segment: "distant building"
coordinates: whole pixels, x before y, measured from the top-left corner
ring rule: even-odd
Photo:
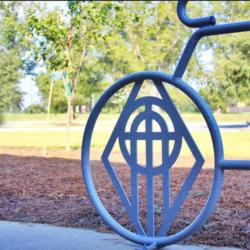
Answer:
[[[250,112],[250,107],[249,103],[247,106],[245,103],[239,102],[235,104],[230,104],[227,108],[227,112],[230,113],[235,113],[246,112]]]

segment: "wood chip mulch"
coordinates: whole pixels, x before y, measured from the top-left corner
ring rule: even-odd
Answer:
[[[7,149],[0,149],[0,219],[4,220],[51,224],[55,225],[91,229],[104,232],[111,232],[110,228],[106,226],[93,207],[89,199],[83,183],[78,150],[66,154],[63,150],[50,151],[49,157],[42,157],[37,149]],[[224,182],[220,198],[212,215],[202,228],[193,236],[185,240],[185,244],[203,244],[221,246],[239,247],[245,249],[250,249],[250,171],[225,171]],[[213,169],[205,169],[201,172],[179,214],[171,229],[170,234],[177,232],[186,227],[197,216],[207,199],[212,185]],[[93,161],[93,176],[103,202],[111,214],[124,226],[133,231],[132,227],[124,209],[100,161]],[[178,167],[171,170],[171,197],[174,198],[190,169]],[[129,185],[124,185],[130,181],[129,171],[123,163],[113,163],[129,197]],[[144,226],[146,217],[145,206],[145,179],[141,176],[139,181],[140,207],[140,216]],[[155,211],[156,224],[160,226],[161,218],[161,182],[159,178],[155,185],[156,194],[155,199],[156,204]]]

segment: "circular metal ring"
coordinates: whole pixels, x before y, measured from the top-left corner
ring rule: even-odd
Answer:
[[[133,242],[144,245],[155,243],[159,248],[167,245],[174,244],[182,240],[196,232],[204,223],[213,210],[221,189],[223,178],[223,170],[220,166],[220,162],[223,158],[223,147],[220,133],[216,122],[207,104],[199,95],[196,91],[182,80],[160,72],[150,72],[142,72],[131,74],[118,81],[105,91],[96,104],[88,119],[85,129],[82,145],[82,165],[83,175],[87,190],[93,204],[98,212],[107,224],[117,233],[127,239]],[[147,79],[157,81],[165,82],[179,89],[183,92],[196,104],[203,116],[206,122],[212,139],[214,152],[214,161],[215,163],[213,185],[210,194],[206,203],[200,213],[191,224],[181,231],[173,235],[168,236],[154,237],[145,236],[133,233],[123,227],[111,216],[102,203],[96,191],[91,171],[90,156],[91,139],[94,127],[100,113],[103,107],[111,97],[116,92],[123,87],[131,83],[136,83]]]

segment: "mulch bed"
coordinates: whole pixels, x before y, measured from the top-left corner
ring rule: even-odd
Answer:
[[[93,207],[88,197],[83,182],[78,150],[68,153],[58,150],[50,151],[49,157],[39,156],[38,150],[24,149],[0,149],[0,219],[3,220],[42,223],[64,226],[88,228],[104,232],[110,232],[109,227],[105,225]],[[206,224],[193,236],[183,242],[187,244],[203,244],[223,246],[239,247],[250,250],[250,171],[226,171],[222,192],[215,210]],[[186,227],[197,215],[206,201],[212,184],[213,172],[212,168],[202,170],[189,195],[187,200],[184,204],[180,214],[171,229],[170,234],[174,233]],[[98,192],[102,198],[103,202],[111,214],[123,225],[133,231],[133,229],[116,193],[112,188],[108,177],[100,161],[93,161],[93,174],[97,187]],[[171,197],[174,198],[190,169],[186,168],[174,168],[171,172],[172,179],[171,188]],[[161,181],[160,179],[156,181],[156,222],[161,223],[161,190],[160,185]],[[141,196],[140,214],[144,226],[146,213],[144,203],[145,197],[145,180],[141,176],[139,192]],[[130,177],[128,169],[122,163],[114,163],[122,183],[128,183]],[[125,189],[129,197],[129,187]]]

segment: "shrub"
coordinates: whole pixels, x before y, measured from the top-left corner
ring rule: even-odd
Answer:
[[[44,107],[40,106],[42,105],[37,104],[33,104],[29,106],[24,110],[24,113],[28,113],[30,114],[37,113],[44,113],[45,111]]]
[[[2,124],[4,120],[3,116],[0,112],[0,124]]]

